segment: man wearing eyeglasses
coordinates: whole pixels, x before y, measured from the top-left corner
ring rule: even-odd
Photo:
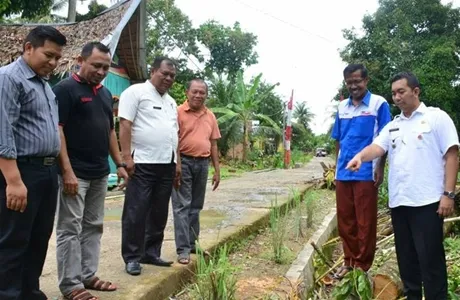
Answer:
[[[346,67],[343,72],[345,83],[350,95],[348,99],[340,101],[331,137],[336,140],[336,194],[338,229],[343,244],[344,258],[344,264],[337,272],[334,277],[339,280],[355,267],[367,271],[372,266],[376,245],[377,211],[378,186],[382,183],[384,175],[385,158],[364,163],[358,173],[346,169],[347,162],[374,140],[386,124],[390,122],[391,115],[388,103],[383,97],[371,93],[367,88],[369,79],[367,69],[361,64],[351,64]]]

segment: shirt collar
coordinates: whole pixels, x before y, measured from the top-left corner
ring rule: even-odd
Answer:
[[[421,102],[417,109],[412,113],[410,117],[406,117],[402,111],[401,110],[400,117],[403,119],[409,119],[411,118],[418,113],[419,114],[425,114],[428,110],[427,106],[422,102]]]
[[[184,110],[188,112],[189,111],[195,112],[196,111],[192,111],[189,105],[189,101],[187,99],[182,105],[184,106]],[[200,110],[200,112],[207,113],[207,110],[206,105],[205,107],[204,105],[202,110]]]
[[[41,77],[37,75],[27,63],[21,55],[17,60],[20,67],[24,73],[24,74],[27,79],[31,79],[35,77],[40,78],[42,78]]]
[[[145,84],[146,84],[157,93],[160,97],[165,98],[168,94],[167,92],[162,95],[160,94],[156,88],[152,83],[150,80],[146,80]]]
[[[100,84],[94,85],[90,83],[85,79],[76,73],[73,73],[72,76],[73,79],[78,82],[83,84],[87,84],[90,85],[95,88],[98,89],[102,88],[102,84]]]
[[[369,91],[367,91],[366,95],[363,97],[362,102],[364,104],[367,106],[369,106],[370,99],[371,95],[371,92]],[[351,95],[348,100],[348,105],[353,105]]]

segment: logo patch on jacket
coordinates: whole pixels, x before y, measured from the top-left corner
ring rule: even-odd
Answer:
[[[81,97],[81,101],[82,103],[91,102],[93,100],[92,97]]]

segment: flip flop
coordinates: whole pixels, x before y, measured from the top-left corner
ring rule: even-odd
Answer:
[[[178,263],[185,265],[189,264],[190,262],[190,255],[184,254],[180,254],[177,259]]]
[[[353,267],[349,266],[341,266],[337,271],[332,277],[337,280],[339,280],[343,279],[345,275],[353,270]]]

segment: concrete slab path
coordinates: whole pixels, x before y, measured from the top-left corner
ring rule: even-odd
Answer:
[[[258,171],[246,173],[239,177],[231,178],[222,181],[217,191],[212,192],[208,183],[205,205],[201,215],[201,243],[205,249],[211,249],[228,240],[248,235],[249,231],[258,229],[267,219],[271,202],[276,198],[279,204],[285,203],[292,194],[292,189],[305,190],[312,179],[321,178],[323,173],[319,161],[332,162],[327,158],[313,158],[310,162],[301,168],[286,170]],[[121,225],[120,221],[123,204],[123,196],[111,196],[106,199],[106,210],[100,263],[98,275],[102,280],[110,280],[119,286],[116,292],[93,293],[103,300],[120,300],[165,299],[179,288],[191,275],[192,265],[186,266],[175,263],[172,267],[166,268],[144,265],[143,272],[140,276],[134,277],[125,273],[123,261],[121,257]],[[47,258],[41,280],[41,287],[50,299],[60,299],[60,293],[57,284],[56,250],[56,240],[54,232],[50,242]],[[165,239],[162,257],[176,261],[172,217],[171,208],[165,235]]]

